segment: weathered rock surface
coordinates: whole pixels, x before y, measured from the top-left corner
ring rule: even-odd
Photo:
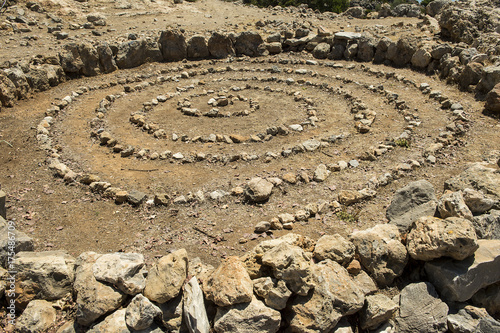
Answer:
[[[474,217],[473,222],[472,220],[477,236],[481,239],[500,239],[500,210],[492,210],[487,214],[480,215]]]
[[[384,225],[378,225],[368,230],[354,232],[351,236],[351,240],[356,247],[356,253],[359,255],[361,263],[373,277],[379,286],[383,287],[392,283],[394,279],[402,274],[408,260],[408,254],[400,239],[400,234],[396,226],[388,224]]]
[[[214,32],[208,41],[208,48],[210,55],[215,58],[222,59],[235,54],[233,43],[229,36],[216,32]]]
[[[347,240],[338,234],[334,235],[326,235],[319,238],[315,245],[314,254],[314,258],[319,261],[327,259],[338,262],[340,264],[345,266],[351,261],[354,256],[355,252],[355,247],[353,243]]]
[[[466,204],[461,191],[452,192],[447,190],[439,200],[437,208],[441,217],[443,218],[452,217],[459,217],[467,219],[471,221],[473,217],[472,213]]]
[[[479,247],[473,256],[461,261],[456,261],[452,259],[439,259],[425,263],[425,270],[429,279],[436,287],[442,296],[449,300],[462,302],[468,300],[478,291],[483,288],[500,281],[500,240],[478,240]]]
[[[21,333],[40,333],[45,332],[49,329],[56,324],[56,310],[53,308],[51,303],[44,300],[32,300],[28,305],[22,314],[17,319],[15,331]]]
[[[224,332],[245,333],[261,332],[264,333],[270,332],[272,333],[277,332],[280,327],[281,313],[268,307],[254,297],[253,297],[250,303],[243,303],[225,307],[219,307],[214,321],[214,331],[220,333]]]
[[[420,282],[411,284],[405,287],[401,292],[400,297],[399,312],[395,319],[397,328],[397,332],[446,332],[448,328],[447,323],[448,306],[444,302],[440,300],[436,291],[433,285],[427,282]]]
[[[466,333],[470,332],[471,333],[476,332],[476,329],[482,319],[489,319],[494,320],[487,312],[484,308],[478,308],[470,305],[460,306],[460,309],[451,309],[447,319],[448,323],[449,330],[453,333],[457,333],[462,332]]]
[[[187,57],[190,59],[200,59],[207,58],[210,54],[208,48],[207,43],[204,37],[200,35],[196,35],[192,37],[191,37],[187,43]]]
[[[398,190],[395,194],[388,209],[387,207],[386,215],[390,222],[398,227],[401,232],[406,232],[414,221],[423,216],[434,216],[437,203],[437,199],[435,195],[433,186],[425,180],[421,180],[409,183],[408,185]]]
[[[486,98],[485,110],[491,113],[496,115],[500,114],[500,83],[497,83],[487,95]]]
[[[36,290],[37,298],[48,300],[54,300],[59,299],[72,292],[75,275],[74,271],[75,267],[75,258],[63,251],[49,251],[45,252],[21,252],[16,255],[16,268],[18,272],[16,284],[18,282],[21,289],[25,289]]]
[[[184,35],[180,31],[176,30],[167,30],[162,32],[160,36],[159,41],[161,52],[163,56],[163,60],[168,61],[180,61],[186,58],[187,54],[187,46]]]
[[[496,169],[486,166],[482,163],[475,163],[468,168],[458,176],[445,181],[445,189],[453,191],[464,190],[467,188],[471,188],[492,196],[492,198],[500,199],[500,173]]]
[[[74,288],[76,295],[76,302],[77,310],[76,317],[79,324],[86,326],[91,324],[100,317],[117,309],[125,300],[126,296],[123,292],[108,285],[100,282],[95,279],[92,268],[95,262],[101,255],[91,252],[84,252],[76,260],[76,267]]]
[[[254,57],[263,55],[267,50],[264,44],[262,37],[257,32],[251,31],[244,31],[237,35],[234,45],[235,50],[237,54],[251,56],[249,57]]]
[[[463,191],[463,195],[465,203],[472,213],[477,214],[482,214],[488,211],[496,204],[496,200],[486,197],[482,192],[476,191],[468,188]]]
[[[150,327],[156,317],[160,316],[162,313],[160,309],[141,294],[137,294],[130,302],[126,309],[125,318],[126,322],[128,326],[135,330],[142,330]]]
[[[141,292],[145,287],[145,273],[142,269],[144,265],[144,258],[142,254],[132,253],[113,253],[111,254],[105,254],[99,257],[93,266],[94,275],[97,280],[111,283],[127,294],[134,295]]]
[[[407,248],[408,252],[413,259],[427,261],[445,256],[458,260],[462,260],[474,254],[478,247],[476,234],[472,223],[466,219],[455,217],[450,217],[445,219],[441,219],[433,217],[423,217],[416,221],[407,237]]]
[[[302,296],[296,297],[290,307],[289,318],[291,331],[298,332],[329,332],[336,326],[342,316],[355,313],[363,307],[364,301],[364,294],[357,286],[344,268],[337,263],[327,259],[313,266],[313,276],[315,287],[313,291],[306,296]]]
[[[7,264],[9,239],[9,225],[7,221],[5,221],[4,217],[0,216],[0,266],[6,267]],[[24,233],[17,230],[10,232],[15,234],[16,241],[15,248],[16,253],[26,251],[26,252],[34,250],[34,243],[32,238],[28,236]]]
[[[252,300],[253,290],[253,285],[246,269],[238,257],[231,256],[224,260],[203,285],[203,289],[207,299],[213,301],[216,305],[224,307],[240,303],[250,302]]]
[[[154,266],[149,270],[145,285],[144,294],[147,298],[158,303],[164,303],[178,296],[182,286],[187,276],[188,262],[187,254],[186,250],[181,249],[159,259],[155,266]]]
[[[362,329],[369,329],[373,330],[379,326],[383,323],[389,320],[398,309],[398,304],[397,304],[387,296],[380,294],[375,295],[367,296],[365,301],[365,305],[361,312],[360,316],[361,326]]]

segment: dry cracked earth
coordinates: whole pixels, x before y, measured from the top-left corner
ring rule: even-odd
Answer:
[[[16,221],[18,229],[34,238],[36,251],[63,249],[75,257],[86,250],[101,253],[120,251],[143,253],[148,260],[178,248],[186,248],[190,257],[198,256],[206,263],[216,264],[227,255],[241,255],[264,238],[281,236],[291,230],[272,230],[266,233],[254,233],[255,225],[284,213],[294,214],[309,204],[319,204],[323,208],[316,214],[293,224],[293,231],[316,239],[325,234],[339,233],[345,235],[386,221],[385,212],[394,192],[411,181],[426,178],[441,194],[445,180],[462,172],[468,163],[483,160],[494,149],[500,147],[499,121],[482,114],[484,102],[434,77],[410,70],[357,62],[316,60],[307,52],[261,57],[146,64],[136,68],[99,76],[74,79],[0,110],[0,185],[7,194],[8,218]],[[341,17],[331,20],[320,17],[269,11],[220,1],[201,1],[176,5],[163,1],[130,3],[92,0],[85,3],[59,1],[41,2],[46,9],[67,23],[81,21],[88,13],[99,12],[106,15],[107,26],[100,28],[95,36],[88,30],[68,30],[69,39],[126,40],[129,33],[151,37],[169,25],[192,32],[256,30],[256,22],[264,18],[278,22],[320,25],[333,32],[378,29],[386,29],[389,37],[410,31],[422,36],[428,33],[417,28],[417,18],[395,18],[360,20]],[[51,127],[53,142],[61,161],[77,173],[94,175],[120,189],[146,193],[151,200],[156,193],[169,193],[168,205],[155,205],[150,201],[137,207],[126,203],[118,204],[78,182],[68,184],[54,175],[46,162],[49,156],[36,139],[36,129],[47,110],[75,91],[82,92],[55,120]],[[0,58],[4,60],[57,52],[66,41],[59,41],[41,24],[50,18],[45,14],[29,13],[43,26],[24,33],[0,32]],[[239,190],[253,177],[261,177],[275,182],[273,193],[265,203],[254,204],[245,201]],[[338,204],[339,192],[368,188],[387,173],[396,174],[395,180],[377,188],[374,196],[350,205]],[[457,126],[452,110],[442,110],[439,98],[420,88],[422,83],[461,105],[466,115],[456,135],[449,137],[450,126]],[[105,130],[124,147],[134,146],[141,156],[126,157],[101,144],[94,134]],[[194,116],[183,113],[179,105],[206,113],[212,109],[208,102],[226,97],[228,104],[218,106],[219,116]],[[138,113],[149,123],[164,131],[156,136],[131,122],[131,115]],[[449,143],[429,160],[423,152],[437,141]],[[97,114],[101,101],[111,95],[122,95],[108,106],[106,114]],[[331,173],[322,181],[314,175],[319,164],[324,164]],[[358,131],[361,119],[370,124],[368,133]],[[279,29],[271,26],[257,30],[265,35]],[[411,135],[405,140],[396,140],[406,129]],[[10,11],[27,10],[22,1]],[[296,148],[305,142],[312,144],[311,149]],[[366,152],[378,149],[379,156],[367,156]],[[281,125],[289,130],[274,133]],[[205,200],[200,200],[199,191],[203,193]]]

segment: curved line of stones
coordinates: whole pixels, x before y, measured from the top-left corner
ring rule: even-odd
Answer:
[[[185,163],[201,162],[207,160],[211,163],[226,163],[241,160],[249,161],[259,159],[258,155],[250,155],[244,152],[239,153],[229,156],[221,155],[208,156],[200,151],[189,156],[180,152],[173,154],[168,150],[160,153],[156,152],[151,152],[146,148],[136,148],[132,146],[118,144],[118,140],[102,127],[102,121],[92,122],[91,127],[101,127],[96,131],[92,131],[90,136],[97,137],[100,141],[101,145],[109,147],[112,152],[119,153],[121,157],[133,157],[155,160],[159,158],[163,160],[167,159],[171,162],[178,161]],[[375,119],[377,113],[367,109],[366,105],[356,98],[348,91],[338,88],[334,88],[325,84],[319,84],[301,79],[296,83],[307,85],[322,89],[327,92],[342,96],[348,100],[351,105],[351,111],[354,115],[355,126],[360,133],[367,133]],[[315,143],[305,148],[303,143],[286,149],[278,154],[270,152],[266,153],[266,163],[279,157],[287,157],[293,154],[309,152],[328,145],[344,138],[344,134],[330,135],[319,139],[306,140]],[[248,141],[259,143],[268,140],[273,136],[280,135],[288,135],[290,129],[296,129],[295,125],[283,125],[268,128],[265,133],[259,133],[248,138]],[[404,101],[398,101],[398,96],[379,87],[374,87],[370,85],[361,85],[371,92],[377,92],[385,96],[388,102],[394,104],[395,110],[401,111],[409,108]],[[246,142],[239,137],[228,135],[215,135],[213,140],[204,139],[200,136],[190,138],[186,136],[181,139],[186,142],[211,141],[224,142],[228,144]],[[108,110],[112,107],[114,101],[124,95],[107,95],[100,103],[96,110],[98,119],[103,119]],[[411,115],[404,118],[410,123],[400,137],[409,140],[411,135],[411,129],[419,125],[418,116]],[[138,117],[131,115],[131,122],[137,124],[154,136],[156,132],[162,129],[156,129]],[[286,95],[293,95],[295,101],[305,101],[308,106],[312,107],[314,103],[310,98],[304,97],[300,92],[288,91]],[[300,124],[300,130],[308,125],[314,126],[319,119],[313,114]],[[387,152],[387,145],[383,145],[375,151],[376,156],[380,156]],[[240,78],[239,81],[254,80],[264,82],[269,82],[268,78]],[[296,82],[290,78],[285,80],[275,79],[277,83],[284,82],[291,86]],[[350,79],[336,76],[335,79],[344,83],[356,83]],[[297,74],[307,75],[308,71],[300,69],[293,71]],[[159,82],[178,81],[176,76]],[[189,75],[181,75],[185,79],[198,75],[194,72]],[[332,79],[329,75],[322,74],[321,77]],[[261,89],[257,85],[252,89]],[[313,78],[319,74],[312,73]],[[242,67],[239,71],[246,71]],[[224,73],[224,69],[217,73]],[[284,70],[290,73],[291,69]],[[209,73],[205,71],[202,75]],[[269,71],[273,71],[272,67]]]
[[[256,228],[256,232],[263,232],[269,229],[292,228],[295,221],[305,221],[310,217],[328,210],[335,212],[339,211],[342,207],[354,204],[372,198],[376,195],[376,189],[390,184],[393,180],[403,177],[414,169],[420,167],[421,163],[415,160],[411,160],[401,164],[385,173],[371,178],[362,190],[348,190],[340,191],[337,199],[329,203],[322,201],[315,204],[311,203],[299,209],[294,214],[283,213],[271,219],[269,224],[266,223],[263,230],[261,222]],[[81,87],[67,96],[58,101],[55,106],[48,109],[45,117],[37,127],[37,139],[40,143],[40,147],[46,150],[50,155],[48,161],[49,167],[57,176],[61,177],[67,182],[73,182],[77,179],[78,175],[64,164],[59,161],[60,156],[52,144],[50,132],[55,117],[64,113],[64,109],[80,96],[97,89],[105,89],[124,82],[111,82],[97,87]],[[141,197],[132,196],[126,191],[114,187],[109,183],[100,181],[98,175],[86,174],[79,179],[80,183],[88,185],[91,191],[100,194],[106,198],[114,198],[116,205],[127,201],[131,204],[136,206],[145,202],[146,194]],[[171,202],[181,204],[195,201],[204,202],[206,197],[201,190],[194,194],[190,192],[185,196],[181,195],[172,200],[169,194],[156,194],[154,199],[146,201],[148,204],[167,205]],[[443,109],[448,109],[452,102],[437,91],[431,91],[429,85],[423,83],[420,87],[421,92],[440,102]],[[444,135],[440,135],[436,140],[437,142],[424,150],[423,155],[430,157],[447,144],[450,144],[449,132]],[[383,76],[416,86],[413,82],[400,76],[362,66],[362,69],[370,75]],[[350,167],[355,167],[354,164],[341,161],[327,167],[321,164],[316,168],[315,172],[327,170],[327,175],[331,172],[338,172]],[[463,110],[459,109],[452,110],[457,122],[467,122],[466,115]],[[225,192],[219,189],[209,193],[210,199],[217,200],[224,196]],[[283,179],[276,177],[267,179],[279,188],[283,183]],[[243,192],[243,188],[237,187],[231,190],[231,195],[240,196]],[[395,144],[377,148],[392,150]],[[309,181],[309,177],[301,175],[301,179],[305,183]],[[459,131],[451,135],[454,136],[464,134]],[[427,162],[432,163],[436,162],[428,158]],[[312,178],[316,181],[320,181],[316,176]],[[241,203],[241,199],[234,202]],[[368,89],[374,89],[370,85]]]

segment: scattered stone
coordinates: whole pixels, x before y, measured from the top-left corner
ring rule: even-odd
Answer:
[[[142,204],[147,199],[147,195],[145,193],[135,190],[131,190],[128,195],[127,200],[130,204],[134,206],[138,206]]]
[[[255,233],[260,233],[267,232],[271,227],[271,223],[266,221],[260,221],[255,227]]]
[[[395,278],[402,274],[408,260],[408,255],[405,247],[400,240],[400,234],[396,226],[389,224],[379,225],[367,230],[354,232],[351,236],[351,240],[356,247],[356,252],[359,256],[361,263],[365,268],[373,277],[380,287],[384,287],[391,284]]]
[[[252,202],[262,202],[268,200],[271,195],[273,187],[273,184],[262,178],[257,177],[251,179],[248,183],[245,189],[245,198]]]
[[[161,304],[166,302],[178,296],[187,276],[188,259],[186,250],[181,249],[159,259],[157,263],[149,270],[144,289],[144,295],[151,300]]]
[[[322,182],[326,180],[330,174],[331,173],[324,164],[319,164],[314,173],[313,180],[317,182]]]
[[[433,285],[427,282],[420,282],[411,284],[405,287],[401,292],[400,297],[399,312],[395,319],[397,328],[397,332],[446,332],[448,328],[447,323],[448,306],[444,302],[440,300],[436,291]]]
[[[472,255],[478,249],[477,238],[474,228],[471,222],[465,219],[456,217],[450,217],[445,219],[441,219],[428,216],[430,217],[423,217],[416,221],[413,226],[407,237],[407,246],[408,252],[413,259],[427,261],[445,256],[458,260],[463,260]]]

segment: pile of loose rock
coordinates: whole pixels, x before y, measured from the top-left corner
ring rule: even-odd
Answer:
[[[438,200],[431,184],[424,180],[413,182],[397,191],[387,211],[388,223],[352,233],[347,239],[339,235],[324,235],[316,241],[300,235],[290,233],[280,238],[264,241],[241,257],[227,257],[216,269],[203,263],[197,258],[189,259],[185,250],[177,250],[160,258],[150,266],[146,266],[143,255],[138,253],[122,253],[100,254],[86,252],[75,258],[62,251],[34,252],[32,239],[17,231],[15,296],[10,295],[11,286],[5,282],[10,273],[0,268],[0,295],[16,306],[19,316],[15,329],[20,332],[52,330],[58,332],[182,332],[276,332],[282,329],[299,332],[354,332],[359,329],[377,332],[498,332],[500,309],[500,161],[496,155],[495,166],[486,162],[473,164],[461,174],[445,182],[445,192]],[[0,263],[7,268],[7,230],[10,225],[1,217]],[[255,190],[248,190],[248,196],[258,196],[264,191],[256,179]]]

